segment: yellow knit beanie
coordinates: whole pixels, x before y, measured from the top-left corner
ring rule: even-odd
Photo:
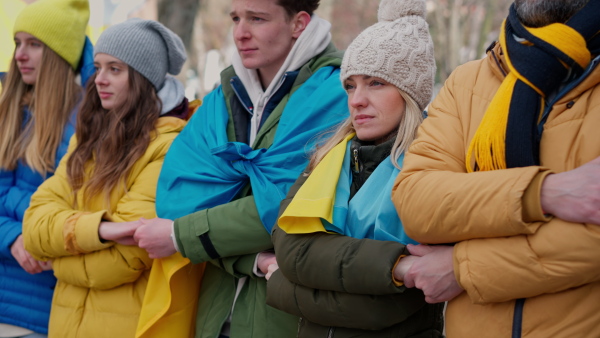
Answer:
[[[64,59],[76,70],[83,50],[85,39],[85,32],[89,17],[89,5],[88,0],[39,0],[25,8],[18,16],[15,22],[13,33],[22,32],[28,33],[34,36]]]

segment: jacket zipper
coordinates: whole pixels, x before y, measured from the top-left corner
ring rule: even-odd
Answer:
[[[233,89],[234,93],[238,99],[238,101],[242,103],[242,106],[246,109],[248,113],[252,116],[254,115],[254,108],[251,106],[247,106],[247,102],[244,102],[241,97],[237,89],[232,80],[231,87]]]
[[[353,151],[354,161],[355,166],[354,170],[357,174],[359,171],[359,166],[358,153],[358,149],[354,149]]]
[[[513,317],[512,338],[521,338],[522,332],[523,311],[525,300],[526,299],[522,298],[516,300],[515,304]]]

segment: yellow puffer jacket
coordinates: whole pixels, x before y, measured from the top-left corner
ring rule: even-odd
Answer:
[[[544,128],[540,146],[541,167],[526,167],[466,174],[465,162],[467,150],[488,105],[503,80],[501,69],[492,54],[485,59],[468,63],[456,69],[430,107],[429,113],[406,157],[393,196],[408,236],[422,243],[457,243],[454,249],[454,266],[456,279],[466,291],[449,303],[446,314],[446,330],[448,338],[489,337],[511,337],[516,299],[525,298],[522,316],[522,337],[598,337],[600,332],[600,225],[569,223],[556,218],[547,219],[542,214],[538,195],[542,177],[549,172],[564,172],[578,167],[600,156],[600,67],[596,67],[585,79],[555,103]],[[503,63],[497,46],[494,51],[499,63]]]
[[[24,217],[23,232],[26,249],[37,259],[52,260],[54,272],[58,280],[53,298],[49,328],[49,337],[64,338],[79,338],[134,337],[152,261],[144,250],[134,246],[125,246],[111,242],[101,243],[98,234],[98,227],[102,220],[120,222],[137,220],[141,217],[155,218],[155,194],[157,182],[164,158],[171,143],[187,122],[174,117],[160,117],[157,123],[157,137],[152,140],[145,153],[135,164],[126,180],[127,193],[121,188],[113,190],[110,196],[110,209],[103,208],[105,196],[87,196],[80,190],[77,196],[77,209],[73,208],[73,193],[66,176],[66,162],[74,148],[74,140],[72,140],[69,151],[60,164],[55,175],[43,183],[32,197],[30,206]]]

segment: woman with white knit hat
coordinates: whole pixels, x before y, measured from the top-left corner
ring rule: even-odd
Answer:
[[[26,251],[23,244],[22,227],[23,214],[29,204],[31,195],[44,180],[52,176],[60,160],[66,152],[69,140],[74,131],[78,107],[83,92],[77,78],[81,74],[81,83],[85,82],[92,59],[92,47],[84,34],[89,16],[88,0],[39,0],[23,9],[16,18],[13,30],[15,49],[9,70],[5,77],[0,97],[0,337],[46,337],[53,290],[56,282],[50,263],[37,260]]]
[[[391,187],[402,166],[403,154],[416,136],[417,129],[423,118],[423,111],[431,98],[435,71],[432,42],[425,19],[425,0],[382,0],[378,14],[379,22],[366,29],[352,42],[344,56],[341,72],[341,81],[348,94],[348,104],[351,115],[313,155],[306,171],[296,182],[281,206],[279,220],[272,233],[277,262],[259,268],[268,272],[267,304],[300,317],[298,337],[442,337],[442,304],[426,304],[424,294],[418,289],[408,289],[393,277],[392,271],[397,259],[408,254],[405,245],[414,242],[404,233],[401,222],[391,201]],[[395,252],[393,260],[383,261],[372,254],[382,250]]]
[[[51,261],[58,281],[53,298],[49,329],[49,337],[134,337],[152,263],[145,250],[138,248],[132,237],[140,218],[155,218],[155,194],[158,177],[165,155],[172,141],[184,127],[189,114],[189,105],[185,98],[183,85],[169,74],[178,75],[186,58],[185,48],[180,38],[160,23],[151,20],[131,19],[106,29],[99,38],[95,47],[94,62],[96,70],[88,86],[78,118],[76,130],[67,154],[54,175],[43,184],[33,195],[23,223],[25,247],[36,259]]]

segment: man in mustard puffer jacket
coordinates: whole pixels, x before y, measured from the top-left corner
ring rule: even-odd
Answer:
[[[408,287],[415,286],[423,290],[429,302],[450,301],[446,313],[447,337],[598,337],[600,330],[600,202],[600,109],[600,22],[596,19],[600,10],[600,0],[550,1],[516,0],[503,26],[499,45],[489,49],[487,58],[462,65],[450,77],[430,107],[429,114],[408,154],[394,191],[393,198],[408,235],[422,244],[457,244],[408,247],[413,256],[402,258],[395,271]]]

